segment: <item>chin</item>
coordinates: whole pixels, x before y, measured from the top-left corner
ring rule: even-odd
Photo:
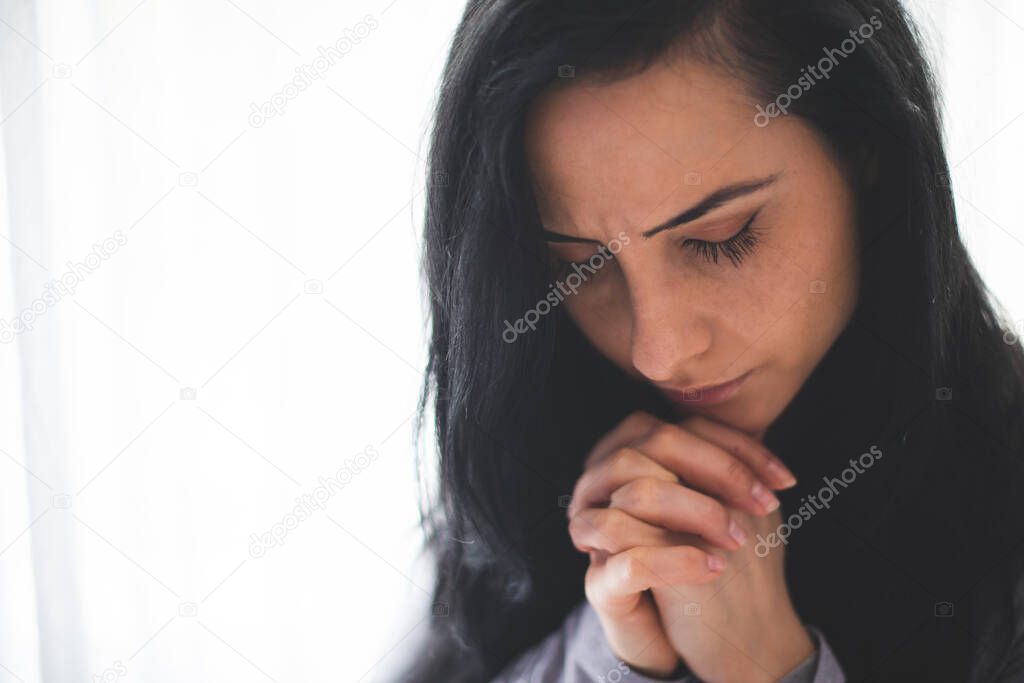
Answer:
[[[746,407],[739,404],[726,403],[712,406],[696,407],[690,407],[679,405],[674,405],[673,410],[680,420],[698,415],[706,417],[744,432],[754,434],[767,426],[756,415],[752,415]]]
[[[690,414],[701,414],[753,436],[760,438],[768,429],[782,411],[782,407],[760,404],[753,401],[736,401],[703,408]]]
[[[756,435],[764,432],[770,424],[770,420],[765,420],[755,411],[753,412],[747,409],[741,409],[741,407],[725,406],[717,406],[720,410],[720,416],[710,415],[720,421],[748,434],[752,435]]]

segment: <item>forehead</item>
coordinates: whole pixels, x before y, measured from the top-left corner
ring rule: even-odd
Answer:
[[[698,199],[717,186],[778,166],[777,160],[768,158],[779,145],[765,145],[786,128],[779,120],[762,129],[754,125],[755,105],[742,83],[696,61],[659,62],[643,72],[608,84],[582,79],[545,92],[532,106],[527,121],[525,145],[541,214],[548,228],[573,233],[575,225],[587,225],[589,231],[607,229],[613,233],[628,226],[641,228],[656,224],[684,198]]]

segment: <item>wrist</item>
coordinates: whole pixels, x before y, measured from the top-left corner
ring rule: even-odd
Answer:
[[[800,665],[808,657],[814,653],[816,646],[811,634],[799,619],[794,616],[793,620],[786,618],[781,622],[776,621],[758,641],[756,646],[743,652],[744,656],[733,657],[728,668],[701,680],[716,681],[742,681],[746,683],[775,683]]]
[[[773,629],[770,637],[764,639],[756,652],[752,652],[748,658],[742,658],[750,665],[749,670],[736,679],[756,683],[774,683],[796,668],[816,651],[816,645],[809,631],[798,619],[794,619]]]
[[[794,624],[788,638],[779,644],[777,662],[777,668],[780,678],[797,667],[815,652],[816,646],[810,632],[803,623],[797,620]]]

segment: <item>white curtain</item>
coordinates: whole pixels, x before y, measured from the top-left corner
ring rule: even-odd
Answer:
[[[1024,90],[1019,86],[1024,59],[1020,49],[1024,42],[1024,5],[1018,0],[908,0],[931,50],[940,81],[947,146],[951,170],[949,181],[954,191],[962,233],[973,258],[994,295],[1005,307],[1007,339],[1024,338],[1024,286],[1020,265],[1024,252],[1024,219],[1016,203],[1017,189],[1024,178],[1019,166],[1024,148]]]
[[[0,681],[181,680],[369,681],[379,679],[426,614],[430,576],[414,558],[419,545],[410,427],[425,358],[417,256],[424,137],[434,90],[460,6],[408,2],[309,2],[299,7],[261,0],[40,2],[1,1],[0,6],[0,90],[4,180],[0,216],[0,569]]]
[[[440,69],[463,2],[314,0],[295,6],[266,0],[106,0],[94,3],[0,0],[0,538],[0,681],[179,680],[379,681],[423,633],[431,574],[419,561],[411,426],[425,355],[418,259],[426,133]],[[1018,265],[1024,253],[1024,228],[1013,203],[1024,139],[1024,94],[1018,89],[1024,10],[1015,0],[920,0],[914,4],[941,66],[953,177],[965,235],[992,289],[1008,305],[1008,324],[1024,334],[1024,296]]]

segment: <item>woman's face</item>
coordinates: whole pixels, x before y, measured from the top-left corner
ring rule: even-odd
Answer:
[[[762,433],[788,404],[850,319],[857,299],[857,247],[853,197],[846,178],[821,138],[796,116],[781,116],[755,126],[756,104],[740,83],[705,65],[677,60],[609,85],[579,80],[545,93],[535,104],[528,119],[527,150],[541,216],[556,269],[565,263],[585,262],[607,246],[595,269],[567,266],[552,277],[575,324],[597,349],[628,373],[666,391],[682,414],[705,414],[751,433]],[[652,229],[673,223],[677,216],[683,221],[650,235]],[[706,388],[728,382],[720,391]]]

